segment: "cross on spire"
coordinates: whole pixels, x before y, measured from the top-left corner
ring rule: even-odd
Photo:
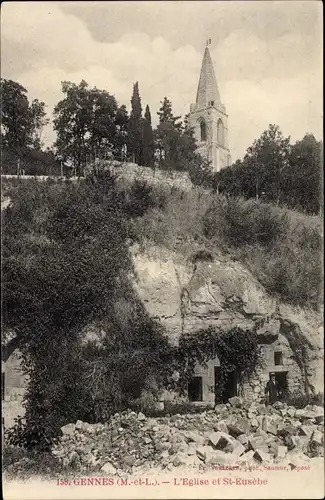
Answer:
[[[206,47],[207,46],[211,45],[211,38],[209,38],[206,43]]]

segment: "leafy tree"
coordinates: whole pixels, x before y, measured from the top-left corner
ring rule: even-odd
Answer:
[[[55,144],[57,151],[63,159],[71,161],[78,169],[81,174],[81,169],[86,163],[87,157],[90,153],[89,141],[90,135],[89,131],[92,118],[93,108],[89,96],[88,84],[83,80],[78,86],[70,82],[62,82],[62,91],[65,96],[54,108],[54,129],[58,135]]]
[[[48,147],[46,151],[33,148],[30,148],[24,151],[23,161],[21,163],[21,168],[26,175],[60,175],[60,164],[57,160],[55,155]],[[13,175],[17,174],[17,155],[12,151],[4,148],[2,152],[1,172],[4,174],[9,174]]]
[[[65,96],[56,106],[54,110],[54,128],[57,133],[57,139],[55,143],[56,150],[64,160],[72,161],[80,174],[86,164],[98,157],[104,157],[107,152],[111,151],[116,157],[120,158],[122,148],[126,140],[126,126],[128,118],[125,106],[118,107],[115,97],[107,92],[96,88],[91,89],[84,80],[78,85],[68,82],[62,82],[62,91]]]
[[[313,135],[307,134],[302,140],[291,146],[289,137],[284,138],[278,126],[270,125],[269,129],[264,132],[258,140],[254,141],[253,145],[249,148],[243,160],[239,160],[231,166],[223,169],[212,176],[212,185],[216,191],[226,193],[233,196],[242,196],[246,198],[259,198],[284,205],[311,213],[317,213],[321,208],[321,183],[322,143],[316,141]]]
[[[306,134],[302,140],[297,142],[292,146],[290,154],[288,167],[284,170],[282,181],[283,200],[291,207],[298,207],[309,213],[316,213],[320,211],[321,197],[321,183],[322,143],[317,141],[312,134]]]
[[[44,147],[44,143],[42,138],[42,134],[44,126],[48,124],[50,120],[46,116],[45,108],[45,104],[37,99],[34,99],[30,106],[30,115],[31,137],[31,143],[34,149],[40,150]]]
[[[144,162],[143,161],[142,124],[143,123],[142,116],[142,111],[141,100],[139,92],[139,86],[137,81],[133,87],[133,92],[131,100],[131,104],[132,108],[128,125],[128,148],[133,160],[140,165]]]
[[[14,154],[17,158],[22,159],[29,149],[34,148],[40,150],[42,145],[41,136],[42,129],[49,121],[46,117],[45,104],[39,100],[35,99],[30,103],[27,96],[27,90],[21,85],[13,80],[1,79],[1,137],[3,150],[4,149]]]
[[[154,143],[153,132],[151,122],[151,116],[149,107],[147,104],[145,112],[145,116],[142,122],[142,130],[143,136],[142,135],[143,144],[143,164],[149,167],[153,167],[154,163]]]
[[[256,198],[263,190],[266,199],[278,203],[281,195],[281,176],[283,171],[287,166],[289,161],[290,147],[290,137],[285,138],[277,125],[270,125],[268,130],[264,131],[260,138],[253,143],[248,149],[243,162],[248,174],[250,174],[251,180],[255,179]]]
[[[117,133],[115,141],[115,149],[116,153],[115,155],[118,160],[121,159],[121,160],[125,159],[125,154],[127,149],[128,139],[128,124],[129,118],[127,110],[125,105],[121,105],[117,110],[116,117],[116,121]],[[118,157],[121,152],[121,158]]]

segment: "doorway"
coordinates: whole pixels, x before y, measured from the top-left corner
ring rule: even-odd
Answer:
[[[188,393],[189,401],[191,402],[195,402],[202,401],[203,399],[202,381],[202,377],[198,376],[196,376],[191,379],[188,385]]]
[[[227,402],[229,398],[234,397],[232,396],[237,396],[237,376],[236,371],[228,372],[228,376],[224,388],[220,394],[220,383],[221,367],[214,367],[215,381],[215,400],[216,404],[221,403]]]
[[[288,395],[288,386],[287,373],[289,372],[284,372],[276,372],[275,375],[275,379],[279,384],[282,390],[284,396],[286,396],[287,393]]]

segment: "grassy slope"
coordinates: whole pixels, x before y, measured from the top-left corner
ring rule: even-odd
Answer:
[[[215,255],[226,255],[243,263],[261,283],[271,295],[278,296],[283,302],[306,307],[318,308],[320,304],[320,293],[322,282],[322,219],[317,216],[308,216],[298,212],[251,200],[228,198],[211,194],[198,188],[194,189],[190,192],[184,192],[164,186],[148,188],[138,184],[126,188],[132,200],[133,216],[130,220],[130,236],[141,244],[148,242],[178,252],[183,259],[191,258],[198,250],[206,250]],[[16,191],[21,181],[2,182],[2,196],[10,196],[10,192]],[[63,184],[54,188],[55,183],[47,183],[47,189],[65,189]],[[32,190],[33,181],[26,181]]]
[[[321,252],[322,246],[322,220],[316,216],[307,216],[297,212],[250,200],[227,198],[205,193],[196,189],[188,193],[170,192],[164,209],[152,208],[142,217],[134,221],[134,233],[140,241],[146,241],[178,251],[186,258],[190,258],[197,250],[205,249],[214,254],[227,254],[232,258],[241,261],[264,286],[271,295],[278,296],[282,301],[301,306],[319,308],[322,270]]]

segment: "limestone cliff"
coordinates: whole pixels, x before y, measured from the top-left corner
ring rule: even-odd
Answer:
[[[217,326],[227,329],[237,326],[244,328],[253,328],[256,324],[261,338],[261,343],[266,345],[275,342],[286,349],[288,371],[295,366],[300,373],[296,378],[296,388],[301,383],[300,375],[304,381],[305,386],[317,392],[323,390],[322,374],[323,370],[323,339],[322,316],[316,313],[284,305],[268,295],[265,290],[243,265],[226,257],[208,257],[194,259],[186,262],[182,256],[165,249],[148,245],[145,250],[135,246],[131,248],[135,270],[134,285],[138,294],[150,316],[160,321],[168,333],[171,342],[177,344],[180,335],[212,326]],[[270,359],[268,364],[272,366],[275,362]]]

